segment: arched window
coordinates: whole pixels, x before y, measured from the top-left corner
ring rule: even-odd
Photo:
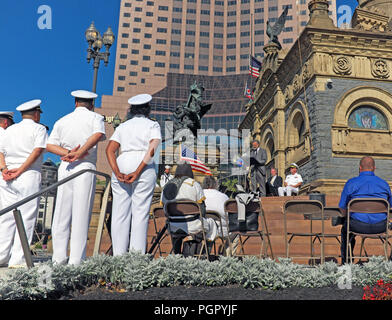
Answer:
[[[293,126],[292,129],[292,139],[293,145],[297,145],[302,142],[303,142],[304,138],[305,128],[305,122],[303,116],[301,112],[297,112],[294,117],[292,121]]]
[[[303,119],[302,120],[298,128],[299,143],[300,141],[301,143],[304,139],[305,127],[305,123]]]
[[[275,150],[274,142],[272,136],[271,136],[269,140],[268,140],[266,145],[267,157],[267,162],[271,160],[272,160]]]
[[[348,119],[348,126],[352,128],[384,130],[388,130],[388,123],[386,117],[379,111],[375,108],[370,106],[364,105],[354,109],[351,113]]]

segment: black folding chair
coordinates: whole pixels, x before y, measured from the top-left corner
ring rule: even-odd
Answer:
[[[366,239],[379,239],[383,244],[385,257],[388,261],[389,256],[388,253],[388,244],[390,247],[389,239],[391,236],[389,232],[390,208],[389,202],[382,198],[357,198],[352,200],[348,203],[347,210],[347,237],[346,260],[347,264],[349,257],[352,264],[354,258],[363,259],[362,252],[363,249],[367,258],[368,256],[364,246]],[[373,234],[366,234],[354,232],[350,230],[350,221],[352,212],[359,212],[369,214],[385,213],[387,218],[386,223],[385,231],[381,233]],[[351,245],[350,240],[351,236],[361,236],[361,241],[360,256],[354,256]]]
[[[260,239],[260,252],[259,257],[266,257],[268,248],[270,249],[270,254],[272,259],[274,259],[272,247],[270,239],[270,235],[268,232],[268,228],[265,217],[264,212],[262,208],[260,199],[249,202],[245,209],[246,214],[257,213],[258,215],[258,229],[254,231],[230,231],[230,235],[234,240],[235,236],[239,237],[239,242],[241,253],[242,254],[238,254],[232,250],[232,245],[231,240],[229,243],[232,255],[235,256],[245,256],[245,244],[250,238],[255,237]],[[224,208],[228,216],[232,215],[238,215],[238,207],[236,199],[230,199],[225,202]],[[229,219],[228,217],[227,225],[229,226]],[[267,246],[265,243],[267,239]]]

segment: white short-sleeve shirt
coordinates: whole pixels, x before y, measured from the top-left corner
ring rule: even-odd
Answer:
[[[48,137],[46,128],[42,125],[37,123],[30,119],[23,119],[22,121],[7,128],[4,132],[0,141],[0,152],[4,154],[7,167],[11,169],[19,168],[27,159],[36,147],[46,149],[47,137]],[[41,171],[43,156],[42,154],[32,165],[29,169]]]
[[[285,181],[286,182],[288,186],[293,186],[301,182],[302,183],[303,181],[301,175],[297,173],[293,174],[295,175],[291,174],[287,175]]]
[[[161,140],[161,131],[159,123],[143,116],[139,116],[137,115],[123,123],[118,126],[110,139],[119,143],[121,152],[139,151],[147,151],[149,147],[149,144],[152,139],[157,139]]]
[[[1,140],[5,133],[5,129],[1,127],[0,128],[0,140]]]
[[[159,123],[143,116],[137,115],[118,126],[115,131],[110,140],[119,143],[121,154],[116,160],[121,173],[128,174],[135,171],[145,156],[148,150],[150,141],[153,139],[157,139],[161,140],[161,132]],[[149,165],[153,165],[154,159],[150,159]]]
[[[224,205],[227,200],[229,200],[229,197],[225,194],[215,189],[204,189],[204,194],[206,198],[205,200],[206,210],[209,211],[209,210],[217,212],[221,217],[223,233],[225,237],[226,236],[228,235],[227,220],[228,218],[224,208]]]
[[[83,146],[92,135],[96,133],[101,133],[105,134],[104,120],[103,116],[91,111],[84,107],[77,107],[73,112],[59,119],[55,124],[48,140],[48,144],[57,145],[66,149],[70,150],[78,146],[78,145]],[[97,160],[97,147],[96,145],[88,151],[88,155],[80,161],[86,161],[95,164]],[[105,140],[104,136],[101,140]]]

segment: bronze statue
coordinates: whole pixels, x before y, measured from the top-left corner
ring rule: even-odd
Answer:
[[[289,7],[285,5],[285,8],[283,12],[273,26],[272,27],[269,21],[267,21],[267,28],[266,32],[268,36],[270,39],[269,43],[274,43],[278,45],[280,50],[282,47],[279,41],[278,40],[278,36],[282,31],[284,28],[288,12]]]
[[[173,127],[175,132],[176,132],[182,129],[189,129],[192,133],[195,138],[197,137],[197,130],[201,128],[201,119],[211,108],[212,104],[203,104],[202,94],[205,87],[199,86],[196,82],[190,86],[191,91],[187,103],[177,106],[173,113],[174,121]]]

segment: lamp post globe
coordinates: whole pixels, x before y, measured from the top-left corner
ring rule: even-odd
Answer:
[[[92,43],[96,40],[98,36],[98,32],[95,27],[94,22],[92,22],[89,28],[85,31],[85,35],[87,42]]]
[[[104,34],[103,37],[103,42],[106,47],[107,45],[109,49],[113,44],[115,40],[115,36],[110,26]]]
[[[94,62],[93,65],[94,70],[93,87],[92,91],[96,93],[98,71],[100,64],[101,60],[103,60],[106,66],[108,65],[110,53],[109,50],[113,44],[115,40],[115,36],[110,26],[102,37],[100,33],[96,28],[94,22],[92,22],[88,29],[85,32],[85,37],[88,43],[87,56],[87,61],[89,64],[92,58]],[[107,47],[105,52],[100,52],[103,46]]]

